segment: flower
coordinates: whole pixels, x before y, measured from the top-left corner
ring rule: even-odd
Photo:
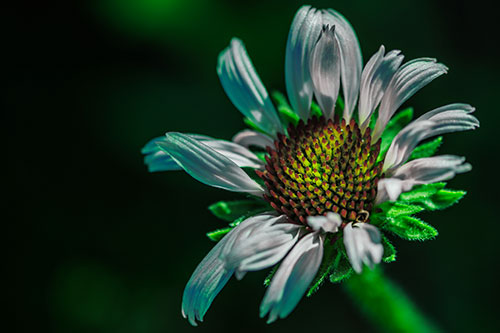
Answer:
[[[181,312],[193,326],[202,320],[212,301],[232,276],[241,279],[248,272],[274,267],[260,309],[261,317],[268,316],[268,322],[288,316],[306,292],[313,293],[328,276],[333,283],[347,278],[352,272],[361,273],[364,265],[372,267],[384,260],[389,262],[395,260],[395,250],[381,230],[409,239],[430,239],[438,234],[434,228],[412,216],[420,211],[445,208],[461,198],[465,192],[448,190],[442,182],[471,169],[462,157],[449,155],[433,156],[441,142],[441,137],[420,145],[423,140],[449,132],[473,129],[480,125],[472,113],[475,109],[466,104],[450,104],[431,111],[410,123],[412,112],[409,108],[394,116],[401,105],[429,82],[447,72],[447,67],[430,58],[420,58],[403,63],[403,55],[397,49],[386,53],[383,45],[362,68],[361,53],[354,30],[345,18],[332,9],[322,11],[305,5],[297,13],[292,23],[286,49],[285,70],[286,88],[291,107],[282,95],[277,94],[278,112],[254,68],[241,41],[235,37],[219,57],[217,71],[223,87],[229,98],[254,129],[238,132],[231,142],[205,136],[168,132],[165,136],[153,139],[143,148],[149,171],[184,170],[202,183],[230,191],[248,193],[251,197],[247,201],[221,202],[210,207],[215,215],[233,222],[228,227],[209,234],[211,238],[220,240],[195,270],[185,288]],[[342,99],[338,95],[342,85]]]

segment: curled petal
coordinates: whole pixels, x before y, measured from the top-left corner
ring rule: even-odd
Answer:
[[[379,204],[387,200],[394,201],[398,198],[401,193],[409,191],[416,185],[428,184],[451,179],[457,174],[466,172],[471,170],[471,164],[465,163],[465,158],[452,155],[442,155],[433,157],[423,158],[413,160],[393,170],[391,178],[381,179],[378,183],[378,189],[376,203]]]
[[[389,149],[385,158],[383,171],[389,171],[389,174],[408,159],[416,146],[423,140],[433,136],[439,135],[450,132],[460,131],[474,129],[479,126],[479,120],[470,114],[474,111],[473,107],[467,104],[451,104],[428,112],[419,118],[407,125],[394,139]]]
[[[362,70],[362,56],[360,46],[354,30],[348,21],[339,13],[331,9],[321,11],[323,15],[323,24],[328,24],[335,27],[335,34],[340,49],[341,63],[341,80],[343,88],[344,102],[344,118],[348,122],[351,118],[356,105],[356,101],[358,96]]]
[[[286,216],[270,217],[264,215],[260,215],[268,219],[265,223],[261,223],[258,228],[240,234],[240,235],[231,248],[226,248],[221,254],[221,259],[223,259],[228,269],[236,269],[237,273],[242,274],[249,271],[254,271],[264,269],[272,266],[278,263],[289,251],[297,241],[302,227],[288,222]]]
[[[182,314],[193,326],[197,326],[197,321],[202,321],[204,316],[212,302],[219,292],[223,288],[235,271],[235,267],[229,267],[226,263],[222,254],[231,250],[237,239],[241,238],[242,234],[251,233],[267,223],[276,219],[275,215],[269,214],[262,214],[247,219],[239,224],[217,243],[214,247],[196,268],[186,286],[184,291],[182,305]]]
[[[319,39],[312,52],[310,66],[310,71],[316,98],[326,119],[333,119],[335,105],[338,95],[340,84],[340,55],[338,43],[335,37],[334,26],[330,27],[325,25],[320,35]]]
[[[228,158],[207,145],[187,135],[174,132],[166,133],[166,139],[157,143],[160,148],[171,156],[175,162],[194,178],[203,183],[212,186],[235,192],[245,192],[259,196],[264,193],[264,189],[249,177],[244,171]]]
[[[348,258],[353,268],[358,274],[362,272],[363,264],[364,264],[372,268],[381,261],[383,254],[383,247],[381,243],[381,238],[379,230],[374,226],[367,223],[351,223],[347,224],[343,231],[344,237],[344,243]]]
[[[324,216],[320,215],[316,216],[308,216],[307,221],[308,225],[315,231],[327,232],[334,233],[338,231],[338,229],[342,223],[342,220],[339,214],[331,212],[329,212]]]
[[[273,277],[260,306],[260,315],[263,317],[269,314],[268,323],[274,322],[278,318],[283,318],[290,314],[298,303],[311,283],[317,272],[321,262],[323,254],[323,237],[316,232],[306,235],[296,244],[280,265]]]
[[[268,146],[273,147],[273,139],[266,135],[249,129],[238,132],[233,138],[232,141],[242,146],[247,147],[253,146],[258,147],[264,149]]]
[[[382,98],[379,110],[379,116],[376,123],[372,137],[372,142],[375,143],[381,136],[389,120],[395,112],[402,104],[419,90],[436,78],[447,72],[447,67],[440,63],[436,63],[436,59],[426,58],[419,58],[408,62],[399,68],[391,80]]]
[[[229,98],[239,111],[261,129],[267,133],[274,135],[282,130],[282,126],[268,93],[255,70],[249,58],[243,43],[238,38],[233,38],[229,47],[222,51],[219,57],[217,71],[222,85]]]
[[[370,123],[370,117],[380,102],[388,85],[394,74],[399,67],[404,57],[401,55],[399,50],[395,50],[391,51],[384,56],[385,50],[384,46],[382,45],[377,53],[372,56],[365,66],[361,79],[359,104],[358,108],[359,118],[359,122],[363,131]]]
[[[303,120],[306,122],[309,116],[311,103],[313,92],[313,88],[309,70],[310,56],[311,51],[316,42],[321,31],[322,25],[321,12],[310,6],[303,6],[298,11],[293,20],[288,37],[286,49],[285,64],[285,77],[287,94],[294,112]]]

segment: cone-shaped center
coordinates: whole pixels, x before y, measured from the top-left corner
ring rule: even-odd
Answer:
[[[258,175],[263,179],[269,191],[265,198],[277,212],[285,214],[292,220],[306,224],[306,216],[323,215],[330,211],[340,214],[346,224],[351,221],[367,222],[377,193],[377,182],[381,175],[382,163],[375,164],[380,150],[380,141],[372,146],[369,128],[362,134],[354,119],[348,124],[343,120],[326,120],[322,117],[314,117],[305,124],[301,121],[296,127],[289,126],[287,136],[279,134],[274,149],[268,147],[267,165],[265,172],[257,171]]]

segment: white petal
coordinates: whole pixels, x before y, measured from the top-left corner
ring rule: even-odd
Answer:
[[[353,268],[358,274],[362,272],[363,264],[364,264],[372,268],[381,261],[383,254],[383,247],[381,243],[381,238],[380,233],[376,227],[367,223],[354,223],[350,222],[344,229],[344,243],[348,258]]]
[[[238,132],[233,138],[232,141],[242,146],[247,147],[254,146],[265,149],[268,146],[273,147],[273,139],[266,135],[249,129]]]
[[[265,223],[260,224],[258,228],[242,234],[237,240],[231,249],[221,254],[221,259],[223,259],[228,269],[236,269],[238,273],[242,274],[248,271],[254,271],[264,269],[272,266],[279,262],[284,257],[297,241],[301,230],[302,226],[295,224],[289,223],[287,217],[283,215],[278,217],[273,216]]]
[[[141,151],[141,153],[145,155],[144,158],[144,162],[148,167],[148,172],[154,172],[167,171],[180,170],[182,169],[168,154],[161,150],[157,143],[159,141],[165,141],[165,136],[153,138],[145,145]]]
[[[229,159],[240,167],[261,168],[264,163],[252,152],[245,147],[236,143],[224,140],[215,139],[207,136],[195,134],[186,134],[190,137],[203,143]],[[143,162],[147,165],[150,172],[167,171],[180,170],[182,169],[172,158],[169,154],[162,150],[157,143],[167,141],[166,135],[165,136],[152,139],[145,145],[141,152],[146,155]]]
[[[399,50],[393,50],[384,56],[385,50],[384,46],[382,45],[377,53],[373,55],[365,66],[361,79],[359,104],[358,108],[359,116],[359,122],[361,125],[361,129],[364,130],[369,124],[371,115],[379,104],[388,85],[394,74],[399,67],[404,57],[401,55]]]
[[[325,217],[321,215],[315,216],[310,216],[306,219],[308,224],[314,231],[318,231],[334,233],[338,231],[338,229],[342,223],[342,220],[339,214],[331,212],[328,212]]]
[[[184,291],[182,305],[182,313],[184,317],[188,319],[193,326],[197,326],[196,321],[202,321],[203,317],[216,296],[225,285],[232,275],[235,270],[226,270],[224,262],[219,259],[221,249],[227,241],[236,230],[236,227],[220,241],[214,247],[196,268],[186,286]]]
[[[341,64],[339,47],[335,37],[334,27],[324,26],[319,39],[312,52],[310,66],[310,72],[314,88],[314,92],[317,100],[326,119],[333,119],[335,105],[338,95],[340,84],[340,64]]]
[[[377,205],[388,200],[395,201],[401,193],[411,190],[415,185],[428,184],[451,179],[457,174],[466,172],[471,170],[471,164],[465,163],[465,158],[452,155],[443,155],[434,157],[422,158],[413,160],[393,170],[391,178],[381,179],[378,183],[378,191],[376,201]]]
[[[389,149],[385,158],[383,171],[389,171],[391,174],[391,170],[398,167],[408,159],[416,146],[423,140],[433,136],[444,134],[444,133],[474,129],[479,126],[479,121],[469,113],[474,112],[474,108],[466,104],[451,104],[428,112],[419,118],[407,125],[394,139]]]
[[[274,322],[277,318],[283,318],[290,314],[303,296],[317,272],[323,256],[323,238],[316,232],[306,235],[299,241],[282,262],[274,275],[261,304],[260,309],[260,315],[263,317],[269,314],[268,323]]]
[[[285,64],[285,77],[287,94],[294,112],[303,120],[307,121],[310,112],[310,108],[313,92],[313,88],[309,70],[310,56],[311,51],[316,42],[322,27],[321,13],[316,9],[309,6],[303,6],[297,12],[292,23],[288,37],[286,49]]]
[[[256,230],[270,221],[276,219],[275,215],[267,213],[249,218],[242,222],[221,239],[214,247],[197,267],[193,273],[185,288],[182,303],[182,314],[193,326],[197,326],[196,321],[202,321],[203,317],[216,296],[225,285],[235,271],[235,267],[229,267],[224,259],[224,253],[230,252],[237,241],[243,235]]]
[[[157,142],[161,149],[168,153],[182,168],[194,178],[203,183],[212,186],[236,192],[245,192],[256,195],[263,195],[264,189],[254,181],[239,167],[229,159],[208,146],[189,136],[180,133],[172,132],[166,134],[166,141]]]
[[[264,131],[274,136],[283,129],[275,109],[265,88],[255,70],[248,56],[243,44],[239,39],[233,38],[229,47],[222,51],[219,57],[217,71],[224,90],[232,102],[244,116],[248,117],[254,124]]]
[[[236,143],[224,140],[219,140],[206,137],[205,139],[197,140],[213,149],[227,158],[240,167],[245,167],[258,168],[262,167],[264,163],[252,152],[247,148],[243,146]]]
[[[436,63],[436,59],[424,58],[419,58],[408,62],[399,68],[390,82],[382,99],[379,110],[379,116],[376,123],[372,137],[372,142],[375,144],[382,134],[389,120],[398,108],[408,99],[419,90],[436,78],[447,72],[447,67],[440,63]]]
[[[412,189],[413,185],[411,180],[408,181],[395,178],[386,178],[379,180],[378,184],[377,195],[375,202],[377,205],[382,203],[386,201],[396,201],[401,193],[407,192]]]
[[[355,108],[359,91],[362,69],[362,55],[358,40],[354,31],[349,22],[339,13],[331,9],[321,11],[323,14],[323,24],[328,24],[335,27],[335,35],[337,39],[340,50],[341,60],[341,79],[343,88],[344,102],[344,120],[349,121]]]

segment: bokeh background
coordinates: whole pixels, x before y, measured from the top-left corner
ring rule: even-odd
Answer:
[[[205,209],[211,202],[238,197],[234,194],[204,186],[181,172],[149,174],[143,164],[140,149],[149,138],[171,131],[200,133],[227,139],[243,127],[242,118],[224,94],[215,71],[217,56],[233,36],[241,37],[267,89],[284,91],[284,53],[289,26],[301,1],[105,0],[58,4],[20,3],[18,8],[4,11],[3,29],[5,96],[4,122],[8,135],[4,163],[14,170],[3,176],[14,181],[7,204],[8,277],[13,279],[5,288],[18,332],[165,332],[322,331],[345,332],[373,331],[340,286],[327,284],[312,298],[303,299],[289,318],[268,326],[258,315],[258,307],[265,290],[262,285],[266,272],[251,273],[242,282],[231,281],[215,301],[201,327],[193,328],[180,316],[181,292],[195,267],[213,245],[203,234],[225,225]],[[447,135],[440,152],[466,155],[474,170],[451,181],[449,187],[470,191],[460,204],[449,209],[422,216],[441,231],[437,240],[423,243],[393,240],[399,251],[398,262],[385,266],[386,274],[399,283],[426,314],[447,332],[494,331],[499,327],[498,218],[498,103],[499,81],[497,12],[484,1],[309,1],[313,6],[335,8],[346,16],[356,29],[366,61],[383,42],[387,49],[401,49],[408,59],[423,56],[435,57],[450,67],[449,74],[436,80],[409,101],[419,115],[435,107],[454,102],[466,102],[476,106],[481,128],[477,131]]]

